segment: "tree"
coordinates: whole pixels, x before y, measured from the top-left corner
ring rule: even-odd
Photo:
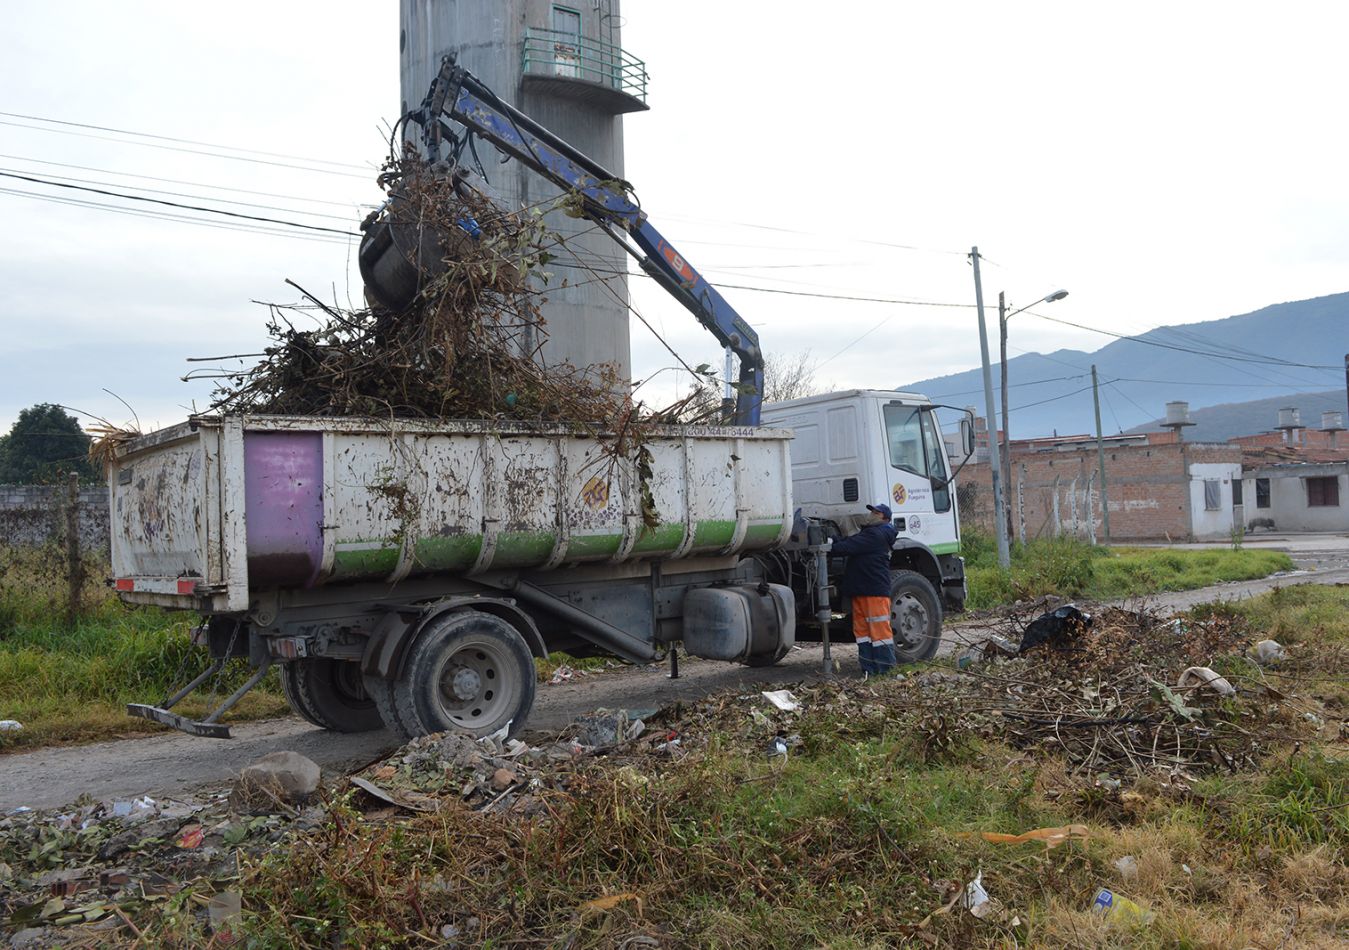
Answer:
[[[96,479],[98,474],[88,455],[91,439],[82,429],[78,419],[57,405],[43,403],[23,410],[7,435],[0,437],[0,483],[34,484],[50,481],[61,474],[75,472],[83,479]]]
[[[801,398],[821,393],[821,388],[815,379],[817,361],[813,359],[809,349],[793,355],[767,354],[765,358],[765,377],[764,402],[769,403]]]

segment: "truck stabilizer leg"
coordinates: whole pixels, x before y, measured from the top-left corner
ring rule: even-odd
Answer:
[[[216,660],[207,670],[170,698],[160,707],[144,704],[127,704],[128,715],[158,722],[195,736],[211,738],[231,738],[230,726],[217,722],[218,718],[235,706],[246,694],[258,685],[271,667],[271,660],[268,656],[246,682],[227,698],[203,720],[195,721],[169,711],[172,707],[222,669],[225,662],[224,658]]]

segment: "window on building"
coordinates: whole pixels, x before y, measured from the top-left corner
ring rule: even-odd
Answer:
[[[1306,479],[1307,503],[1309,507],[1339,507],[1339,485],[1337,477],[1330,477],[1310,477]]]
[[[1244,483],[1242,479],[1235,476],[1232,481],[1233,506],[1244,505]]]
[[[1215,479],[1204,479],[1204,496],[1205,510],[1221,510],[1221,484],[1219,480]]]
[[[1267,478],[1255,478],[1256,500],[1256,507],[1260,509],[1266,509],[1270,507],[1270,480]]]

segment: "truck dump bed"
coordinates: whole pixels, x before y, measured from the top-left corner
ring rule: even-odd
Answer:
[[[633,461],[615,461],[598,440],[561,426],[277,416],[206,416],[132,440],[119,449],[109,472],[112,520],[112,566],[117,590],[125,601],[220,612],[245,611],[251,589],[303,587],[362,580],[397,581],[413,575],[441,572],[472,574],[505,569],[547,570],[571,564],[734,554],[770,548],[786,540],[793,517],[787,431],[761,428],[661,427],[649,440],[651,501],[659,523],[644,525],[640,478]]]

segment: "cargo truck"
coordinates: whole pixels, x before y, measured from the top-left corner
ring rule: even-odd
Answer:
[[[535,697],[534,659],[560,649],[579,655],[600,652],[643,663],[676,652],[752,665],[775,664],[798,639],[830,638],[830,619],[845,619],[847,605],[830,602],[829,539],[851,533],[865,504],[885,500],[894,510],[892,623],[900,662],[926,659],[937,649],[944,610],[962,608],[965,588],[953,478],[933,405],[916,393],[858,390],[762,406],[763,359],[754,330],[653,226],[622,182],[495,95],[448,58],[422,105],[404,118],[421,126],[429,160],[460,155],[475,134],[571,193],[574,210],[608,231],[740,361],[724,427],[661,427],[648,434],[643,469],[579,427],[483,421],[208,415],[118,445],[110,463],[113,583],[124,601],[201,612],[197,638],[214,662],[160,705],[133,704],[128,711],[201,736],[228,737],[221,717],[275,665],[294,711],[323,728],[354,732],[387,726],[406,737],[455,728],[479,735],[522,727]],[[452,241],[429,239],[401,208],[396,194],[365,222],[359,261],[370,299],[391,310],[411,305]],[[183,697],[215,678],[231,658],[246,658],[254,673],[200,722],[172,712]],[[972,418],[960,421],[962,455],[972,453]],[[451,164],[445,173],[461,188],[469,179]]]

